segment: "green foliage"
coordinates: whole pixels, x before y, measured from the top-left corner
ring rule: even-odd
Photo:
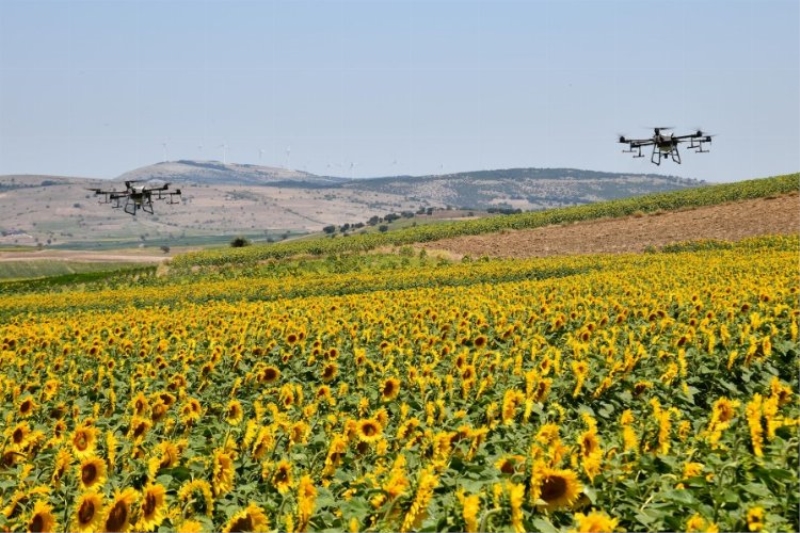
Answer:
[[[243,237],[240,236],[233,239],[230,244],[232,248],[240,248],[248,246],[251,244],[249,240]]]
[[[498,232],[505,229],[523,229],[595,219],[628,216],[638,212],[647,213],[713,205],[732,201],[764,197],[800,191],[800,173],[782,176],[709,186],[610,201],[573,207],[486,218],[404,228],[388,232],[355,235],[348,239],[306,240],[254,246],[239,252],[228,250],[213,250],[191,253],[174,257],[171,264],[177,268],[255,262],[311,253],[313,247],[317,253],[336,253],[368,251],[383,246],[396,246],[428,242],[464,235],[474,235]]]

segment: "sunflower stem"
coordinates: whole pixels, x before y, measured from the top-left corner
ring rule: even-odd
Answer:
[[[497,514],[502,511],[502,507],[496,507],[496,508],[489,510],[485,513],[481,519],[479,529],[479,533],[484,533],[486,530],[486,526],[489,521],[489,519],[492,515]]]

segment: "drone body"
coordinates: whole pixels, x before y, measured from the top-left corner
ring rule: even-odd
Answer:
[[[181,190],[168,191],[170,183],[158,184],[147,182],[141,185],[137,185],[141,180],[125,181],[125,191],[107,190],[96,188],[87,189],[103,196],[101,203],[112,203],[112,208],[122,208],[125,213],[135,216],[139,209],[150,214],[154,214],[153,204],[152,200],[154,195],[157,200],[161,200],[168,197],[170,201],[168,203],[172,204],[179,203],[173,199],[181,194]]]
[[[705,153],[709,150],[704,148],[704,143],[711,143],[712,137],[699,129],[693,133],[685,135],[667,134],[663,132],[672,128],[655,127],[653,136],[647,139],[629,139],[623,136],[619,136],[619,143],[628,144],[629,148],[622,152],[629,153],[634,153],[634,158],[643,158],[642,147],[653,146],[651,162],[659,166],[662,159],[669,158],[680,165],[681,159],[678,147],[680,143],[689,143],[688,148],[693,150],[697,153]]]

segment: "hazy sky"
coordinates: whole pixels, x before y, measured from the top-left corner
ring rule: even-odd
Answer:
[[[227,162],[287,166],[315,173],[362,177],[520,167],[568,167],[606,171],[653,172],[723,182],[800,171],[800,3],[796,0],[529,0],[525,1],[329,0],[0,0],[0,174],[26,173],[112,178],[132,169],[166,159],[223,159],[223,143]],[[665,163],[659,167],[622,153],[617,135],[648,137],[652,126],[675,126],[677,134],[699,127],[717,134],[708,155],[683,151],[683,164]]]

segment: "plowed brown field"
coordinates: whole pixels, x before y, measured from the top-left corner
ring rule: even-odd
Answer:
[[[630,253],[641,252],[651,246],[656,248],[675,242],[702,239],[737,241],[748,237],[771,234],[789,234],[800,233],[800,197],[797,193],[777,197],[748,200],[680,211],[635,215],[624,218],[593,220],[570,224],[482,235],[457,237],[425,244],[426,249],[444,252],[453,257],[526,257],[604,253]]]

